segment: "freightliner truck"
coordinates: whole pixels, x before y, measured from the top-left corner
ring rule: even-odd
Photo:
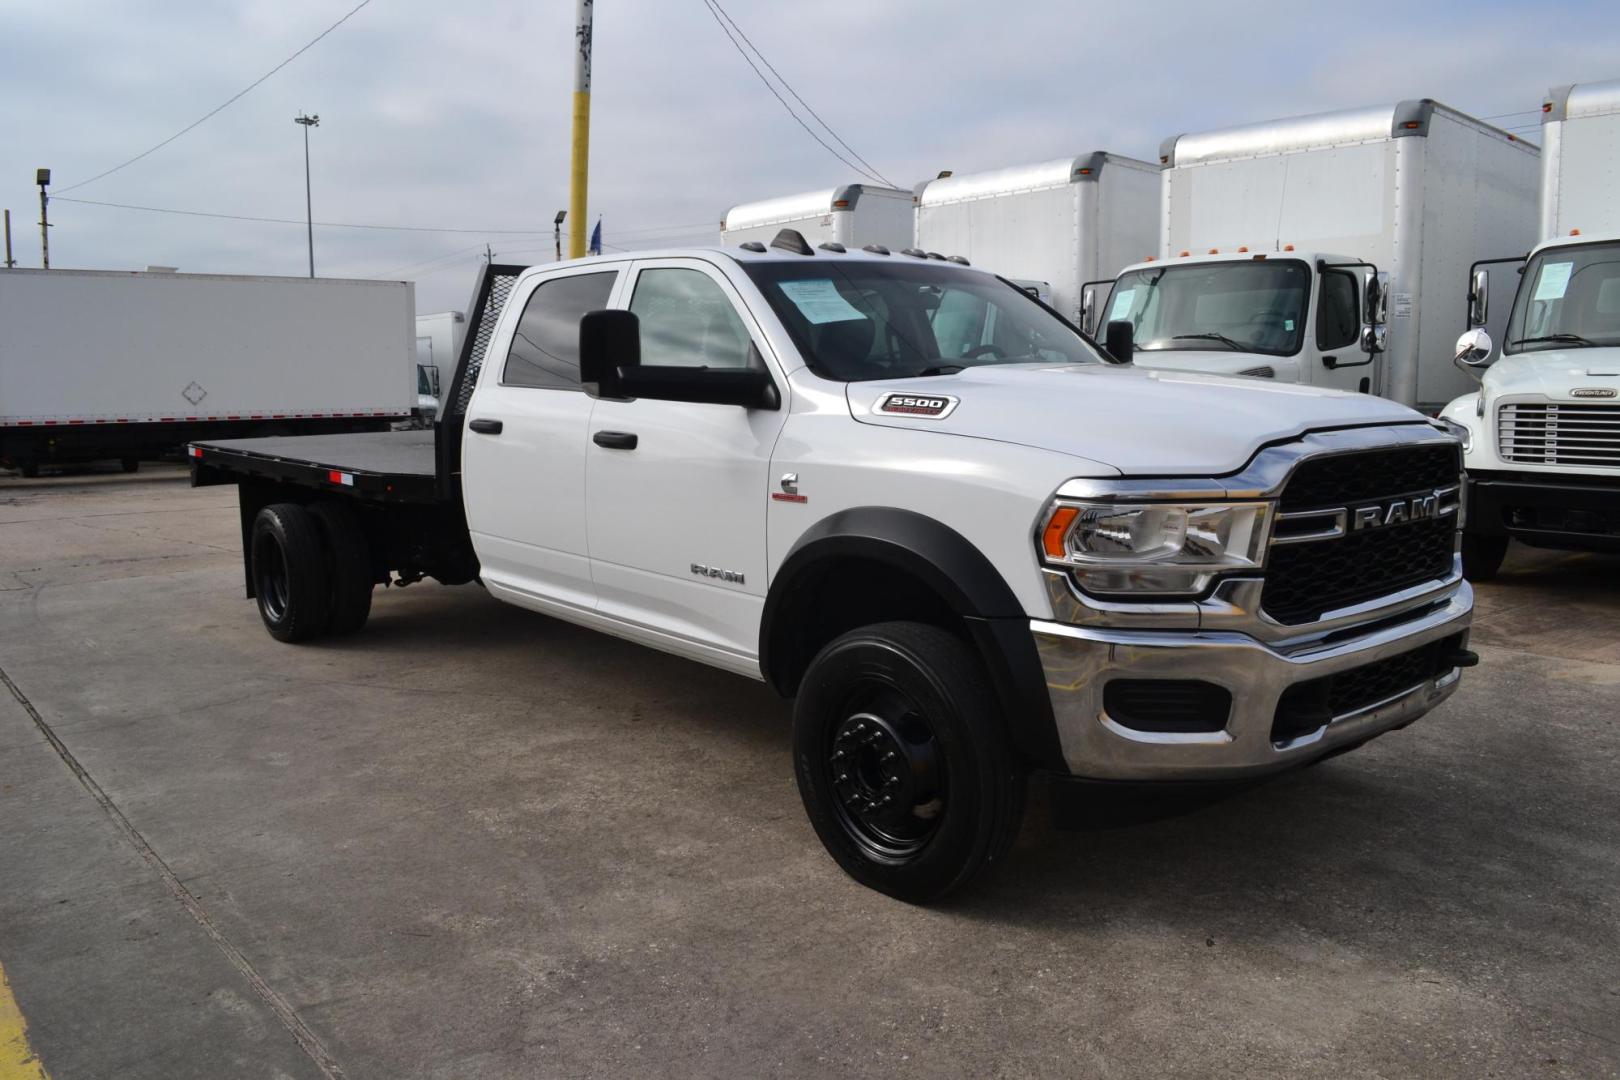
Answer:
[[[793,757],[803,804],[828,852],[858,881],[911,902],[935,900],[1004,858],[1018,829],[1029,775],[1050,775],[1060,799],[1243,782],[1322,759],[1414,721],[1452,694],[1465,666],[1473,596],[1455,561],[1461,446],[1437,424],[1398,404],[1365,396],[1115,365],[1068,322],[1007,279],[940,260],[812,246],[791,229],[772,242],[484,269],[444,412],[434,432],[195,443],[190,449],[195,484],[238,485],[246,588],[271,636],[291,643],[359,630],[379,582],[479,582],[498,599],[758,680],[794,700]]]
[[[1454,343],[1461,330],[1467,269],[1474,260],[1529,247],[1535,235],[1537,148],[1514,136],[1426,98],[1174,137],[1164,141],[1159,255],[1122,271],[1106,304],[1082,303],[1099,328],[1116,319],[1132,323],[1138,365],[1257,377],[1373,393],[1434,413],[1473,383],[1451,363]]]
[[[1465,454],[1470,499],[1462,551],[1467,574],[1478,581],[1496,574],[1512,538],[1537,547],[1598,551],[1620,551],[1620,191],[1620,80],[1554,88],[1544,102],[1540,243],[1529,255],[1481,261],[1470,269],[1468,330],[1457,344],[1457,360],[1481,371],[1479,389],[1452,402],[1442,415],[1466,431]],[[1491,277],[1518,281],[1499,351],[1486,330]]]

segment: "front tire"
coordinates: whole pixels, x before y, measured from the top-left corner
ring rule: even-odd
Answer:
[[[1471,582],[1488,581],[1496,576],[1505,558],[1510,539],[1505,535],[1497,536],[1465,532],[1462,538],[1461,550],[1464,576]]]
[[[318,524],[309,511],[298,504],[282,503],[263,507],[255,518],[250,543],[252,580],[260,614],[268,632],[277,640],[292,643],[311,640],[326,631],[330,616],[330,578]]]
[[[942,898],[1003,859],[1015,839],[1023,814],[1025,777],[1006,739],[999,708],[978,655],[967,644],[935,625],[893,621],[853,630],[829,643],[812,662],[799,689],[794,716],[795,771],[806,812],[828,852],[856,881],[906,902],[927,903]]]

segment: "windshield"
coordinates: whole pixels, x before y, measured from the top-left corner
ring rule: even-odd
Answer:
[[[1620,243],[1556,247],[1536,255],[1525,268],[1508,326],[1504,352],[1512,353],[1564,348],[1620,345]]]
[[[1125,273],[1116,281],[1101,325],[1121,319],[1133,323],[1135,348],[1142,351],[1219,350],[1291,355],[1300,350],[1311,274],[1305,264],[1292,260],[1254,260],[1242,262],[1194,264],[1145,268]]]
[[[802,262],[744,263],[744,267],[786,327],[812,370],[825,378],[852,381],[948,374],[973,366],[1020,363],[1094,363],[1102,361],[1076,329],[1021,290],[991,276],[946,265],[829,258],[807,258]]]

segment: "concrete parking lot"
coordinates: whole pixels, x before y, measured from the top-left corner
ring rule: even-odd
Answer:
[[[474,586],[380,591],[368,631],[342,643],[292,648],[269,639],[242,593],[233,489],[189,490],[177,468],[0,483],[0,963],[40,1066],[53,1077],[1013,1076],[1614,1076],[1620,1064],[1620,559],[1515,550],[1501,580],[1481,589],[1475,642],[1485,661],[1439,712],[1364,749],[1176,820],[1103,833],[1054,832],[1037,798],[1011,862],[988,884],[938,909],[909,908],[851,883],[822,852],[800,808],[789,761],[788,709],[763,686],[495,603]]]

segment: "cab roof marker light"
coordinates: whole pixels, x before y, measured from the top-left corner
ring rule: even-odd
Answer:
[[[1240,245],[1237,249],[1238,253],[1248,253],[1249,249],[1247,245]]]
[[[1214,247],[1208,249],[1208,254],[1212,255],[1219,254],[1219,249]]]
[[[886,256],[891,254],[890,249],[883,245],[874,243],[864,246],[862,250],[872,254]]]
[[[821,249],[836,253],[845,253],[847,249],[844,244],[833,241],[828,241],[817,245]]]
[[[1569,235],[1572,236],[1578,236],[1582,234],[1579,228],[1571,228]]]
[[[1183,250],[1179,252],[1179,257],[1189,257],[1191,252],[1187,250]]]
[[[1294,245],[1290,243],[1284,245],[1282,250],[1286,252],[1291,252],[1295,250]]]

